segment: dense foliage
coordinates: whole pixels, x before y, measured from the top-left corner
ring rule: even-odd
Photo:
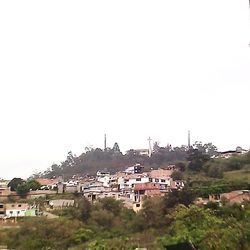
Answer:
[[[217,148],[211,143],[203,144],[200,142],[196,142],[191,148],[191,149],[184,145],[177,147],[173,147],[169,145],[162,147],[156,142],[153,147],[153,153],[150,158],[146,155],[141,155],[138,151],[131,149],[124,154],[120,151],[119,145],[116,142],[112,148],[107,148],[103,150],[99,148],[85,148],[85,152],[78,156],[75,155],[70,151],[67,156],[66,160],[60,164],[54,164],[43,173],[36,173],[34,177],[50,177],[62,175],[67,178],[77,174],[81,175],[86,174],[93,175],[99,170],[106,169],[112,173],[123,170],[126,166],[139,163],[145,167],[146,169],[164,167],[169,164],[178,163],[180,171],[184,171],[186,166],[184,162],[190,158],[193,152],[197,152],[199,156],[203,157],[205,159],[209,159],[210,156],[217,154]],[[194,170],[198,170],[205,161],[200,161],[199,157],[195,157],[190,165],[190,169],[193,165]]]
[[[249,249],[250,245],[250,204],[246,203],[243,206],[226,204],[221,207],[214,203],[210,203],[205,207],[198,207],[190,203],[193,199],[193,195],[186,192],[188,191],[180,191],[179,198],[175,199],[177,193],[173,194],[168,197],[156,198],[147,198],[144,202],[143,209],[136,214],[132,210],[125,208],[122,202],[109,198],[102,199],[93,204],[82,198],[77,200],[78,206],[67,209],[56,211],[60,218],[56,219],[33,218],[20,222],[20,228],[9,230],[0,231],[0,244],[7,244],[9,248],[20,249],[52,249],[56,250],[65,249],[77,250],[84,249],[134,249],[137,247],[147,247],[147,249],[164,249],[166,246],[191,241],[197,249],[211,249],[215,250],[228,249],[239,249],[240,250]]]

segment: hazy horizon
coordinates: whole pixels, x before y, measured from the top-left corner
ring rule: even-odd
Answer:
[[[77,155],[81,154],[87,145],[103,148],[104,133],[111,148],[116,141],[123,152],[131,148],[146,148],[148,144],[148,137],[164,146],[169,143],[175,147],[187,143],[187,131],[191,130],[192,144],[196,141],[211,142],[221,151],[234,149],[238,146],[250,149],[249,134],[250,120],[248,116],[250,85],[250,46],[249,2],[233,0],[209,1],[194,0],[186,1],[128,1],[123,2],[119,1],[93,1],[89,2],[47,1],[38,2],[30,1],[0,1],[0,64],[1,68],[0,79],[1,88],[0,97],[1,116],[0,135],[1,141],[0,178],[27,177],[36,170],[44,171],[54,163],[59,163],[66,158],[67,152],[71,151]]]

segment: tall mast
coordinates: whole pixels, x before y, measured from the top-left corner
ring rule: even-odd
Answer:
[[[191,146],[190,139],[190,130],[188,130],[188,148],[189,150]]]
[[[107,147],[106,134],[104,136],[104,151],[106,151]]]

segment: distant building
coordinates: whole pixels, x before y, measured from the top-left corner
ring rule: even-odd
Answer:
[[[249,152],[249,150],[243,149],[244,148],[238,146],[236,149],[237,150],[232,150],[221,152],[218,154],[219,155],[214,158],[223,158],[227,159],[233,156],[237,155],[241,155],[245,154]]]
[[[7,218],[16,217],[24,217],[27,209],[29,209],[29,205],[26,203],[9,203],[5,204],[5,213]]]
[[[223,200],[227,200],[231,203],[241,203],[245,201],[250,201],[250,190],[236,190],[228,193],[224,193],[220,195],[220,199]]]
[[[74,200],[60,199],[58,200],[51,200],[49,201],[49,205],[51,209],[61,209],[74,206]]]
[[[124,172],[128,174],[131,174],[142,173],[142,172],[144,168],[145,167],[141,166],[141,164],[136,164],[130,167],[126,168]]]

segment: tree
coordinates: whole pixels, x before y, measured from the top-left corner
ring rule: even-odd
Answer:
[[[38,181],[34,180],[31,180],[27,182],[26,185],[28,186],[29,190],[34,190],[32,191],[38,190],[41,186],[41,185]]]
[[[203,164],[207,162],[210,158],[208,155],[203,153],[197,149],[190,149],[190,152],[189,150],[187,160],[190,161],[188,165],[188,168],[193,171],[201,171],[202,169]]]
[[[207,143],[206,145],[205,143],[203,147],[205,148],[205,152],[210,156],[218,155],[217,147],[211,143]]]
[[[162,238],[164,245],[180,243],[191,241],[196,247],[200,244],[205,237],[207,233],[210,229],[218,226],[222,224],[222,220],[217,218],[209,209],[204,209],[193,205],[189,208],[185,206],[181,205],[176,208],[174,212],[168,216],[169,220],[173,222],[171,223],[170,230],[171,234],[167,235]]]
[[[112,150],[114,153],[120,153],[120,149],[118,144],[119,143],[115,142],[113,147]]]
[[[28,183],[23,183],[19,185],[18,184],[17,191],[16,189],[17,194],[21,196],[21,197],[25,197],[27,195],[30,190],[28,185],[26,184]]]
[[[179,171],[184,172],[186,168],[186,165],[182,162],[177,162],[175,165],[175,166]]]
[[[102,208],[113,213],[114,215],[118,215],[121,211],[122,207],[122,202],[119,200],[117,200],[111,197],[106,197],[104,198],[99,200],[100,205],[101,203]]]
[[[11,191],[17,191],[17,187],[25,182],[23,179],[19,178],[14,178],[8,183],[8,187],[10,187]]]
[[[183,178],[183,173],[179,171],[174,171],[171,175],[172,179],[175,180],[182,180]]]
[[[165,211],[171,208],[174,208],[176,205],[181,204],[185,205],[186,206],[190,205],[195,198],[195,194],[191,191],[189,190],[183,189],[181,190],[173,190],[168,194],[169,195],[164,197],[164,203]]]

